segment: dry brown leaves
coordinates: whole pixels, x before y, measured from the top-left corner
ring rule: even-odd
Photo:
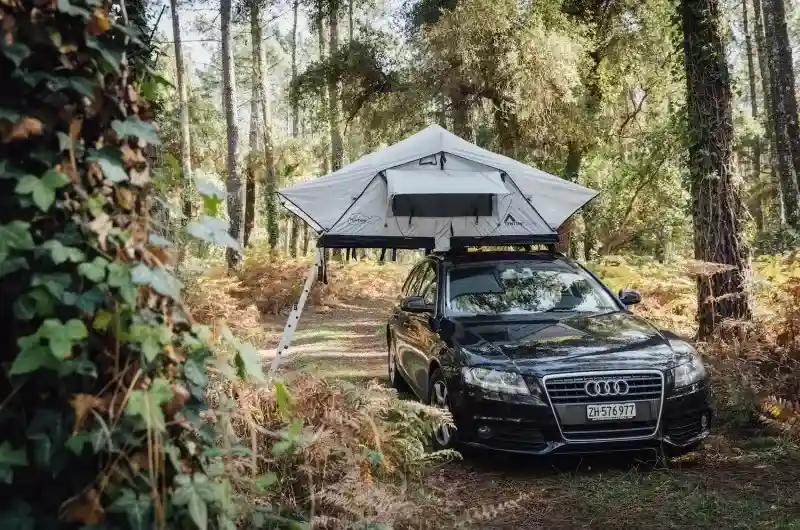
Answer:
[[[38,136],[42,134],[43,130],[42,122],[38,119],[30,116],[19,118],[11,127],[5,127],[2,135],[4,144],[14,141],[27,139],[32,136]],[[0,122],[4,124],[6,122]]]
[[[77,523],[88,526],[101,524],[105,519],[105,512],[100,501],[100,495],[96,489],[92,488],[67,504],[64,509],[63,514],[63,518],[66,522],[73,523]]]

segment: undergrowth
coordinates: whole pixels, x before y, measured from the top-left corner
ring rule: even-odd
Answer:
[[[251,453],[234,459],[233,467],[238,471],[233,481],[243,507],[240,528],[261,528],[266,521],[310,521],[314,528],[449,528],[468,525],[480,516],[472,511],[459,515],[459,505],[446,500],[446,495],[425,485],[424,479],[430,470],[461,456],[453,450],[435,451],[428,445],[435,427],[453,421],[447,413],[412,401],[399,399],[395,391],[375,383],[363,387],[340,380],[319,379],[309,375],[299,375],[284,385],[278,382],[272,387],[255,387],[227,380],[209,392],[209,401],[215,408],[229,411],[231,415],[219,416],[229,423],[221,426],[234,443],[248,444]]]

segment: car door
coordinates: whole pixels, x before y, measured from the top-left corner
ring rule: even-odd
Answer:
[[[413,373],[408,369],[409,364],[410,350],[409,342],[410,318],[411,313],[402,310],[401,303],[403,298],[414,295],[416,293],[420,283],[424,269],[424,263],[419,263],[413,268],[406,281],[401,291],[401,297],[394,309],[391,318],[390,325],[396,345],[398,367],[400,371],[408,376],[409,382],[413,383]]]
[[[436,262],[428,260],[423,263],[424,267],[421,273],[421,280],[416,288],[415,296],[421,296],[432,311],[428,313],[408,313],[407,358],[407,372],[411,378],[421,397],[427,396],[429,376],[428,372],[431,356],[435,346],[438,342],[438,335],[433,332],[431,324],[436,315],[437,289],[438,282]]]

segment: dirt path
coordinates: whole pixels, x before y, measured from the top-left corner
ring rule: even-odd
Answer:
[[[639,529],[800,529],[800,449],[774,438],[753,438],[735,441],[717,434],[699,453],[657,469],[628,457],[597,456],[592,458],[534,459],[525,457],[476,454],[438,469],[430,476],[431,483],[468,508],[484,507],[489,518],[482,528],[493,529]],[[308,311],[302,317],[286,369],[310,370],[325,376],[363,379],[386,378],[384,327],[391,302],[387,300],[364,299]],[[266,357],[278,341],[286,318],[272,318],[265,322],[268,333]],[[515,507],[495,512],[504,502],[519,500]]]
[[[341,377],[362,379],[385,378],[387,373],[384,332],[387,318],[391,305],[391,301],[378,299],[362,299],[346,303],[338,303],[320,308],[311,308],[301,316],[296,335],[284,365],[286,369],[304,369],[331,377]],[[265,319],[267,337],[266,348],[263,352],[266,359],[274,355],[273,350],[280,338],[287,317]]]

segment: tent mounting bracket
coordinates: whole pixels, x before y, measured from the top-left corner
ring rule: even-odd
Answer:
[[[288,356],[288,351],[295,335],[298,323],[313,284],[318,275],[323,259],[323,248],[317,248],[315,259],[309,271],[298,301],[294,305],[285,324],[283,332],[270,367],[270,373],[274,372],[278,367],[282,358]]]

